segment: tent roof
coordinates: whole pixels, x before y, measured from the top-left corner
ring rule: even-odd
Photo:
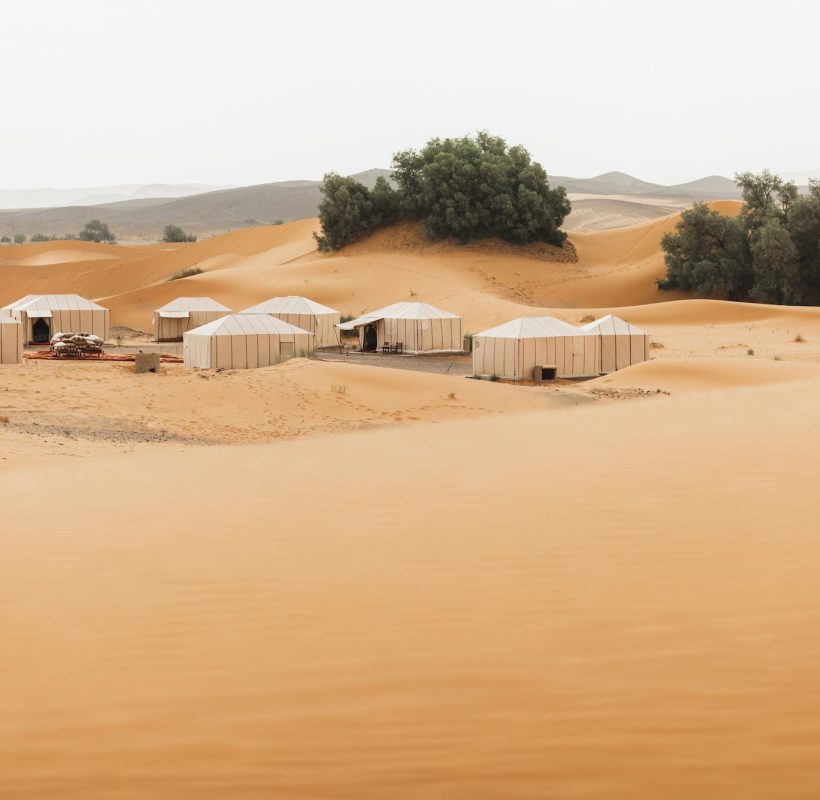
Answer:
[[[616,316],[610,314],[601,318],[582,326],[586,330],[594,334],[606,334],[647,335],[645,331]]]
[[[311,336],[315,335],[267,314],[231,314],[190,330],[186,335],[225,336],[283,334],[305,334]]]
[[[319,315],[338,314],[338,311],[307,298],[300,296],[284,296],[271,298],[240,312],[245,314],[263,313],[267,314],[278,313]]]
[[[106,309],[92,301],[75,294],[56,295],[45,294],[41,295],[28,295],[15,302],[5,306],[3,310],[26,311],[29,316],[52,316],[48,311],[105,311]]]
[[[590,332],[549,316],[542,317],[525,317],[519,318],[474,335],[478,337],[505,338],[514,339],[560,337],[592,335]]]
[[[429,319],[460,318],[458,315],[439,309],[426,303],[418,302],[398,302],[384,308],[370,312],[358,318],[345,323],[339,326],[342,330],[348,330],[375,322],[382,319]]]
[[[188,316],[188,312],[195,311],[213,311],[230,313],[230,309],[209,297],[178,297],[160,308],[156,309],[156,313],[163,316],[168,312],[184,312],[184,316]]]
[[[0,311],[0,325],[5,324],[22,325],[19,321],[8,315]]]

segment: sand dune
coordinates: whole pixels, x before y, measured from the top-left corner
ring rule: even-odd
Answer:
[[[75,291],[106,302],[115,324],[147,331],[153,309],[179,295],[207,294],[238,310],[275,294],[304,294],[351,315],[413,296],[463,314],[471,332],[522,315],[552,313],[572,323],[611,310],[652,332],[652,361],[593,381],[529,387],[352,364],[300,360],[261,370],[199,373],[171,365],[158,375],[136,375],[125,365],[34,362],[0,368],[0,609],[0,797],[33,800],[267,798],[470,798],[804,800],[820,787],[818,538],[816,393],[820,390],[820,309],[721,303],[658,293],[654,280],[664,272],[659,238],[677,223],[675,214],[617,230],[572,233],[573,248],[432,245],[412,226],[397,226],[337,254],[318,254],[312,236],[316,220],[244,230],[192,244],[129,247],[63,242],[0,250],[0,304],[33,292]],[[203,274],[169,283],[171,273],[196,265]]]
[[[59,264],[35,266],[55,257],[53,242],[19,249],[21,262],[0,262],[0,302],[7,303],[26,293],[72,291],[104,301],[111,309],[114,324],[149,331],[152,311],[180,294],[207,294],[238,310],[276,294],[304,294],[351,315],[413,296],[447,307],[466,316],[468,330],[476,331],[523,314],[538,313],[546,309],[632,306],[674,299],[676,295],[659,293],[654,281],[665,272],[659,242],[664,232],[673,229],[678,217],[671,215],[646,223],[609,231],[577,232],[570,237],[578,256],[545,246],[520,250],[494,243],[465,247],[449,244],[430,244],[413,225],[386,230],[337,254],[317,254],[312,234],[319,226],[314,218],[283,225],[247,229],[187,245],[153,245],[142,247],[100,246],[100,254],[120,257],[112,261],[67,256],[90,252],[88,243],[59,242]],[[179,281],[167,282],[172,273],[191,267],[203,269],[203,274]],[[727,212],[737,211],[736,201],[713,204]]]
[[[568,388],[560,392],[491,384],[462,378],[341,363],[330,363],[293,359],[277,367],[237,372],[193,371],[169,364],[159,375],[134,375],[131,364],[30,362],[19,366],[0,366],[0,415],[8,420],[0,426],[0,471],[33,461],[86,458],[92,455],[116,453],[129,459],[133,454],[158,448],[176,451],[194,446],[262,442],[425,421],[443,422],[462,418],[561,407],[589,402],[583,395]]]
[[[448,424],[368,432],[251,448],[218,448],[184,454],[135,455],[122,473],[119,460],[88,460],[67,473],[63,463],[9,471],[0,485],[4,514],[0,583],[4,600],[0,740],[0,795],[11,798],[317,798],[681,798],[808,798],[820,786],[818,678],[818,502],[815,488],[817,379],[769,386]]]
[[[669,392],[696,391],[780,383],[820,378],[820,364],[811,364],[744,358],[731,359],[719,358],[696,358],[668,358],[644,362],[588,382],[584,388],[594,391],[599,387],[616,388],[636,388]]]

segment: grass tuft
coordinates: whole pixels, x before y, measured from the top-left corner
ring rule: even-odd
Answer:
[[[168,278],[168,282],[177,280],[196,275],[204,273],[202,269],[198,267],[191,267],[178,271],[174,273]]]
[[[346,385],[342,384],[332,384],[330,388],[332,392],[341,395],[345,395],[347,391]]]

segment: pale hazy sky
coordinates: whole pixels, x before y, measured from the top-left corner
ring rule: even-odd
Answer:
[[[347,173],[388,164],[394,150],[421,145],[433,135],[458,135],[486,128],[528,148],[550,173],[583,177],[619,169],[648,180],[669,183],[744,169],[806,170],[820,167],[820,80],[816,45],[820,21],[820,4],[807,1],[661,0],[547,0],[370,2],[366,0],[295,2],[136,0],[29,1],[4,4],[0,28],[1,121],[0,188],[87,186],[139,182],[192,182],[239,185],[297,178],[318,178],[329,169]]]

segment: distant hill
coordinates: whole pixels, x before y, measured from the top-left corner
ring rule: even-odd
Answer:
[[[142,195],[152,187],[138,187],[128,199],[82,206],[66,204],[57,207],[0,210],[0,235],[11,235],[15,233],[57,235],[77,232],[90,218],[101,218],[119,237],[158,239],[165,224],[173,223],[201,236],[238,228],[272,223],[278,220],[289,221],[316,215],[320,198],[320,181],[295,180],[197,193],[182,197],[160,196],[167,187],[155,187],[158,196],[148,197]],[[611,172],[583,179],[552,175],[550,183],[565,186],[569,193],[611,196],[630,196],[641,202],[640,198],[666,199],[678,209],[698,200],[735,199],[739,194],[734,182],[721,176],[711,176],[680,185],[666,186],[647,182],[621,172]],[[372,169],[351,176],[371,187],[379,176],[390,177],[390,169]],[[660,212],[656,209],[633,209],[626,215],[637,219],[654,217]]]
[[[550,176],[550,184],[563,186],[568,193],[579,194],[645,196],[658,197],[685,197],[699,200],[716,199],[735,199],[740,197],[740,193],[734,181],[721,176],[710,176],[686,183],[669,186],[647,182],[621,172],[609,172],[592,178],[582,179],[560,176]]]
[[[48,188],[13,190],[0,190],[0,209],[28,209],[80,205],[95,205],[133,199],[156,198],[174,198],[193,195],[223,189],[228,187],[199,184],[124,184],[101,187],[79,187],[58,189]]]

